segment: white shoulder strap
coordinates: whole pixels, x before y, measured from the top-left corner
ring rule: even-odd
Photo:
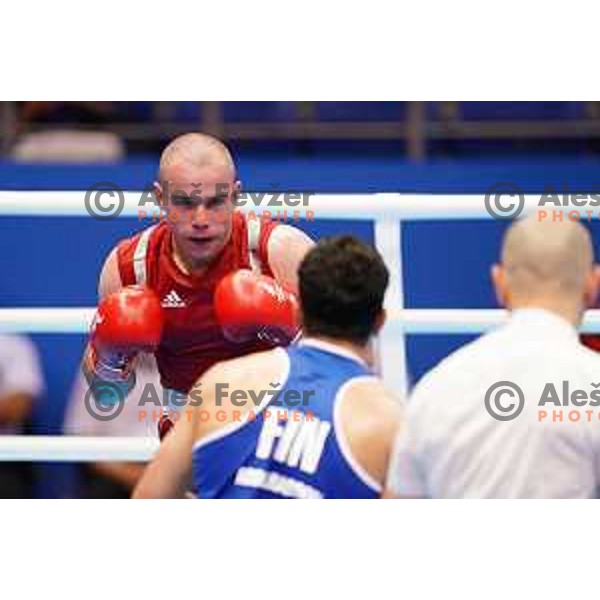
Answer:
[[[260,219],[252,219],[247,221],[248,250],[249,252],[249,259],[251,270],[257,273],[262,273],[262,266],[258,251],[259,247],[261,230],[261,223]]]
[[[154,225],[145,230],[140,237],[134,253],[133,264],[136,282],[139,285],[145,285],[147,281],[147,262],[146,260],[150,237],[157,225]]]

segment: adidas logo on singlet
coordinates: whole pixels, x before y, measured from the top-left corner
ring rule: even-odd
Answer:
[[[167,294],[163,299],[160,305],[164,308],[181,308],[186,306],[185,302],[181,298],[176,291],[173,290]]]

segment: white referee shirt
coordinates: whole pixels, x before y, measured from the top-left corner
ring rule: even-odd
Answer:
[[[422,379],[409,401],[406,428],[399,434],[390,466],[388,486],[399,496],[445,498],[584,498],[597,496],[600,478],[600,356],[580,344],[576,329],[560,317],[544,310],[527,309],[515,311],[505,325],[453,353]],[[510,420],[502,421],[493,417],[486,407],[486,393],[498,382],[514,382],[522,390],[524,401],[522,413]],[[517,392],[497,387],[495,392],[488,396],[490,405],[497,415],[506,416],[514,413],[519,404]],[[582,406],[561,406],[564,396],[570,396],[576,389],[586,394],[596,391],[599,400]],[[572,411],[579,411],[579,419]]]
[[[38,352],[32,341],[25,336],[17,335],[0,335],[0,402],[11,395],[17,393],[25,394],[35,399],[39,398],[44,392],[44,382]],[[9,424],[0,424],[0,434],[20,434],[20,426]]]

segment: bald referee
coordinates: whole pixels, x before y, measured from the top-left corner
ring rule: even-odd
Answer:
[[[600,409],[593,399],[600,381],[600,358],[580,344],[576,329],[586,308],[594,303],[599,280],[589,233],[582,225],[572,222],[538,222],[534,216],[512,224],[504,240],[501,263],[492,268],[492,277],[499,301],[511,311],[509,322],[449,356],[419,383],[409,403],[406,429],[398,439],[391,463],[388,483],[396,497],[471,498],[588,498],[597,496],[600,482]]]

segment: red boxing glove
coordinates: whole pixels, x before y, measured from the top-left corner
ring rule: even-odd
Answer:
[[[249,270],[238,270],[224,277],[217,286],[214,297],[214,305],[217,318],[223,330],[225,337],[234,342],[245,342],[257,337],[281,344],[286,344],[293,340],[299,329],[299,305],[295,295],[282,287],[275,279],[264,275],[258,275]]]
[[[129,390],[133,385],[131,363],[134,356],[139,352],[153,352],[160,343],[163,325],[163,313],[159,298],[151,289],[141,286],[129,286],[107,296],[101,300],[92,326],[91,341],[85,362],[85,370],[89,380],[91,375],[93,379],[117,382]]]
[[[143,286],[128,286],[102,299],[98,307],[92,330],[92,343],[99,352],[126,354],[141,352],[153,352],[160,342],[163,325],[163,312],[159,298],[154,291]]]

